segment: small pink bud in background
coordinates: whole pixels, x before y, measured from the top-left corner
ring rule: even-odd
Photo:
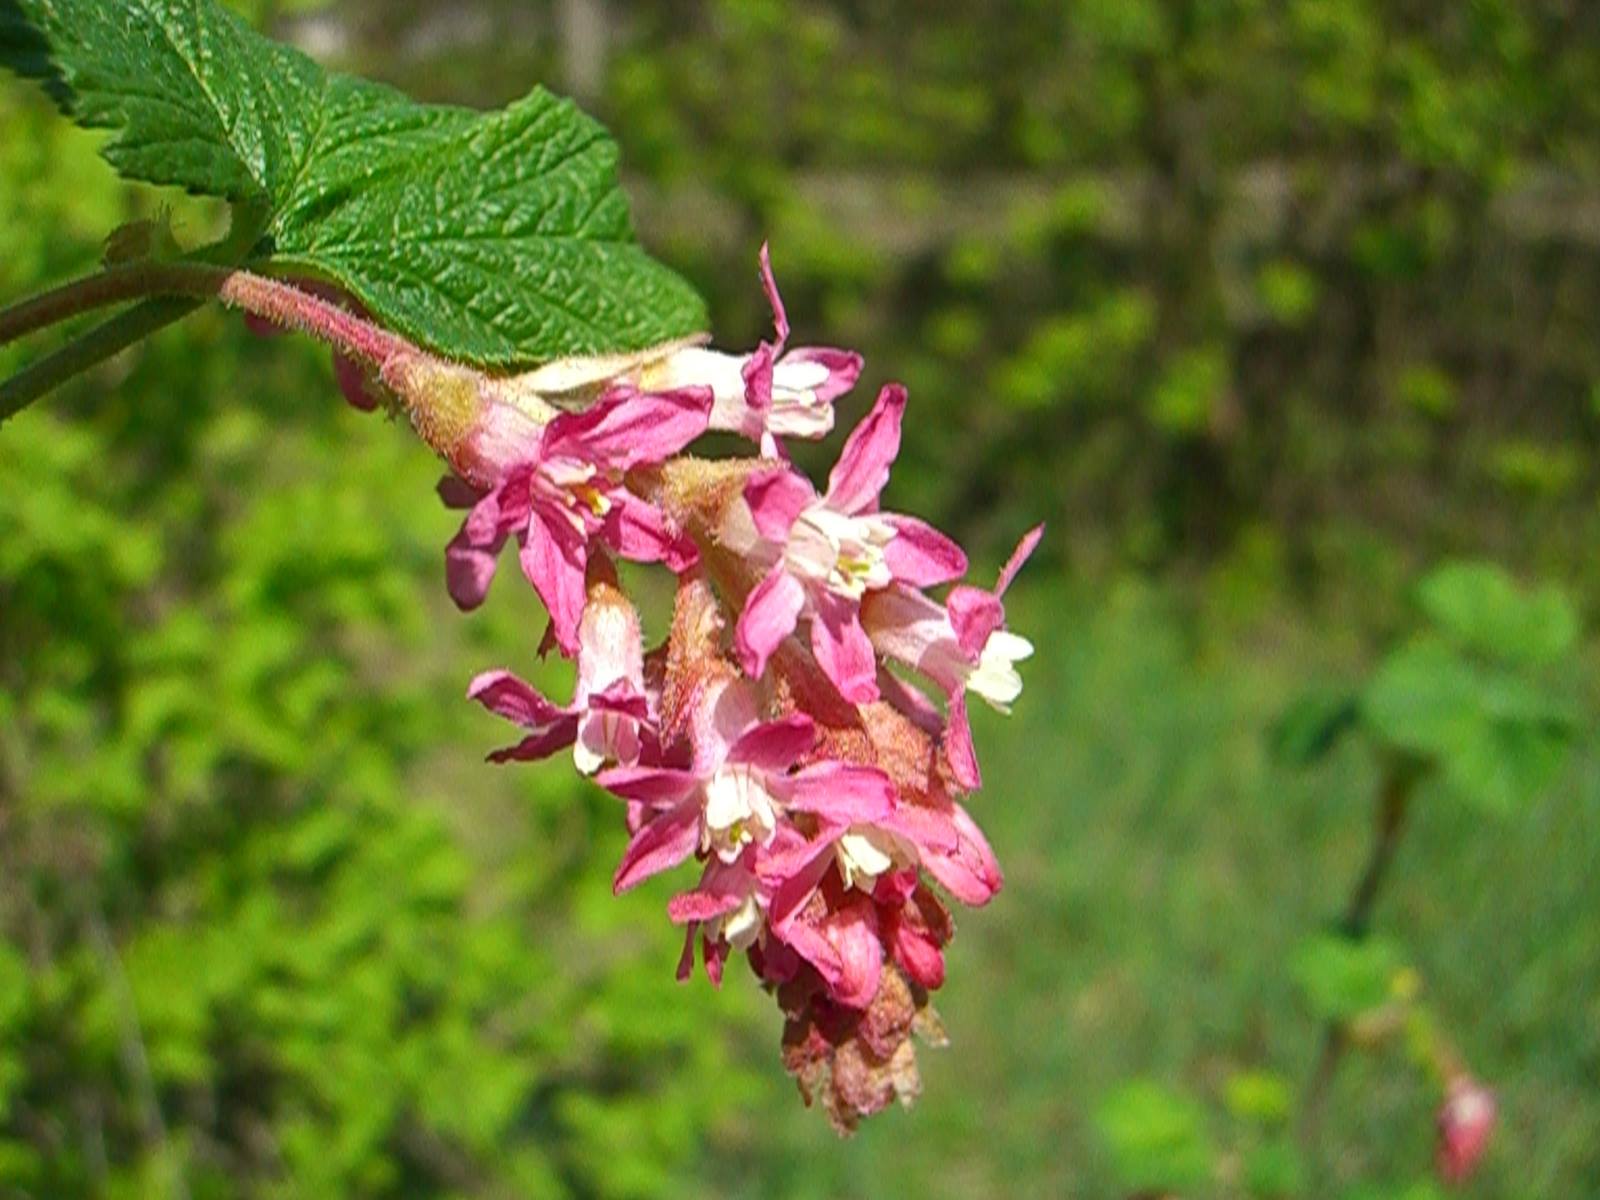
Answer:
[[[1487,1148],[1497,1117],[1497,1106],[1492,1092],[1474,1079],[1463,1075],[1456,1078],[1449,1084],[1444,1101],[1437,1115],[1436,1167],[1441,1178],[1451,1184],[1463,1183],[1472,1175]]]

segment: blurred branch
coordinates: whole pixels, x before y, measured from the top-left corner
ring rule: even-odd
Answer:
[[[591,104],[600,96],[604,88],[609,52],[608,23],[605,0],[559,0],[557,8],[557,29],[560,42],[565,85],[571,95],[585,105]]]
[[[191,294],[208,279],[217,285],[225,274],[214,269],[179,263],[156,263],[142,262],[111,267],[101,272],[72,281],[0,311],[0,346],[88,312],[155,295]],[[204,274],[197,283],[197,272]]]
[[[0,423],[48,391],[213,298],[284,328],[311,334],[364,365],[380,368],[409,343],[342,307],[289,282],[242,270],[232,270],[199,262],[175,262],[118,268],[75,282],[10,311],[24,313],[13,324],[38,328],[47,316],[54,321],[137,296],[159,297],[102,325],[0,384]]]
[[[91,369],[145,338],[193,312],[203,302],[193,299],[152,299],[121,313],[79,338],[0,383],[0,423],[5,421],[39,398],[73,377]]]
[[[1340,933],[1352,941],[1363,941],[1369,933],[1372,910],[1380,894],[1403,835],[1410,798],[1422,775],[1415,763],[1396,758],[1386,763],[1368,860],[1356,883],[1339,926]],[[1319,1133],[1329,1090],[1343,1056],[1350,1044],[1346,1028],[1331,1021],[1324,1031],[1318,1058],[1307,1087],[1301,1114],[1301,1140],[1308,1147],[1314,1144]]]

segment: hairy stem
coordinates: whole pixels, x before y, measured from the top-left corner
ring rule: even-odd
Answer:
[[[377,371],[397,356],[418,353],[411,343],[340,306],[286,282],[245,271],[233,271],[223,278],[215,293],[225,303],[287,329],[297,330],[322,340],[340,352]]]
[[[1413,763],[1392,759],[1385,767],[1367,862],[1352,892],[1339,925],[1340,932],[1351,941],[1364,941],[1370,930],[1372,912],[1387,877],[1405,828],[1410,798],[1420,777]],[[1311,1146],[1317,1141],[1330,1087],[1349,1044],[1346,1029],[1335,1021],[1325,1027],[1318,1057],[1305,1092],[1301,1116],[1301,1132],[1304,1145]]]

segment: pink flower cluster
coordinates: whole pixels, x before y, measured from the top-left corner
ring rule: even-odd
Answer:
[[[959,798],[980,784],[966,710],[970,694],[1003,709],[1021,692],[1016,666],[1032,647],[1006,628],[1002,594],[1041,536],[1028,533],[992,589],[963,584],[968,559],[953,540],[916,518],[879,509],[900,441],[907,392],[890,384],[849,438],[821,493],[786,460],[783,437],[823,437],[833,426],[833,403],[858,381],[861,358],[837,349],[785,349],[790,328],[763,248],[760,274],[773,310],[776,340],[740,357],[694,346],[628,363],[573,406],[483,399],[460,435],[442,495],[468,512],[447,553],[449,591],[463,609],[482,602],[507,544],[550,615],[545,644],[577,662],[573,698],[561,705],[506,670],[475,678],[469,695],[525,732],[493,760],[537,761],[571,749],[574,765],[622,801],[631,838],[613,879],[617,893],[695,859],[700,878],[669,901],[668,916],[685,930],[679,978],[689,978],[698,960],[716,983],[739,952],[786,1012],[785,1059],[809,1101],[818,1097],[839,1129],[919,1088],[910,1035],[940,1036],[927,995],[942,985],[952,924],[943,897],[981,906],[999,890],[1003,877],[988,843]],[[663,564],[678,577],[678,598],[666,643],[646,653],[639,614],[618,583],[614,560]],[[756,442],[759,457],[707,460],[683,453],[698,436],[715,428]]]

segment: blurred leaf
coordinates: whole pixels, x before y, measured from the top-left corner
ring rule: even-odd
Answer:
[[[1287,1121],[1293,1102],[1292,1088],[1282,1076],[1263,1071],[1237,1073],[1229,1078],[1225,1094],[1228,1110],[1233,1116],[1267,1127],[1280,1126]]]
[[[1127,1188],[1138,1191],[1174,1191],[1203,1186],[1213,1175],[1215,1152],[1206,1129],[1206,1110],[1192,1099],[1152,1081],[1137,1081],[1126,1084],[1101,1103],[1096,1113],[1096,1126],[1114,1156],[1118,1175]]]
[[[1214,345],[1186,351],[1173,361],[1159,382],[1151,401],[1151,417],[1157,426],[1170,434],[1191,436],[1202,433],[1212,424],[1214,414],[1229,384],[1227,360],[1222,350]]]
[[[1270,732],[1270,745],[1278,760],[1291,767],[1305,767],[1320,761],[1335,749],[1345,734],[1355,727],[1360,715],[1359,694],[1347,689],[1319,689],[1306,692],[1290,706]]]
[[[1315,936],[1302,944],[1294,957],[1292,972],[1313,1015],[1320,1020],[1340,1024],[1346,1024],[1388,1002],[1392,997],[1394,980],[1404,964],[1401,954],[1395,943],[1379,938],[1369,938],[1357,941],[1331,934]]]
[[[1253,1148],[1246,1154],[1244,1167],[1245,1183],[1251,1196],[1269,1200],[1305,1195],[1307,1171],[1300,1151],[1293,1143],[1286,1140],[1274,1140]]]
[[[1525,495],[1544,498],[1559,498],[1573,493],[1585,478],[1586,454],[1575,446],[1551,445],[1529,440],[1516,440],[1494,448],[1488,466],[1489,472],[1502,486]]]
[[[1459,562],[1440,567],[1424,578],[1418,593],[1421,606],[1436,625],[1463,646],[1490,658],[1515,664],[1542,665],[1558,661],[1575,647],[1579,628],[1576,612],[1561,590],[1550,585],[1528,593],[1520,588],[1502,568],[1487,562]]]
[[[1531,801],[1553,781],[1569,750],[1577,716],[1570,705],[1508,671],[1471,662],[1438,637],[1421,636],[1404,645],[1385,660],[1362,694],[1361,714],[1368,727],[1388,745],[1437,766],[1452,792],[1490,811],[1506,815]]]
[[[1262,268],[1257,278],[1257,287],[1263,307],[1273,319],[1284,325],[1294,327],[1305,324],[1315,312],[1320,298],[1320,289],[1316,276],[1304,266],[1291,260],[1280,259],[1269,263]]]
[[[1454,381],[1446,372],[1430,364],[1409,366],[1400,374],[1396,387],[1399,397],[1406,406],[1427,417],[1441,420],[1450,416],[1458,409],[1459,391]]]

